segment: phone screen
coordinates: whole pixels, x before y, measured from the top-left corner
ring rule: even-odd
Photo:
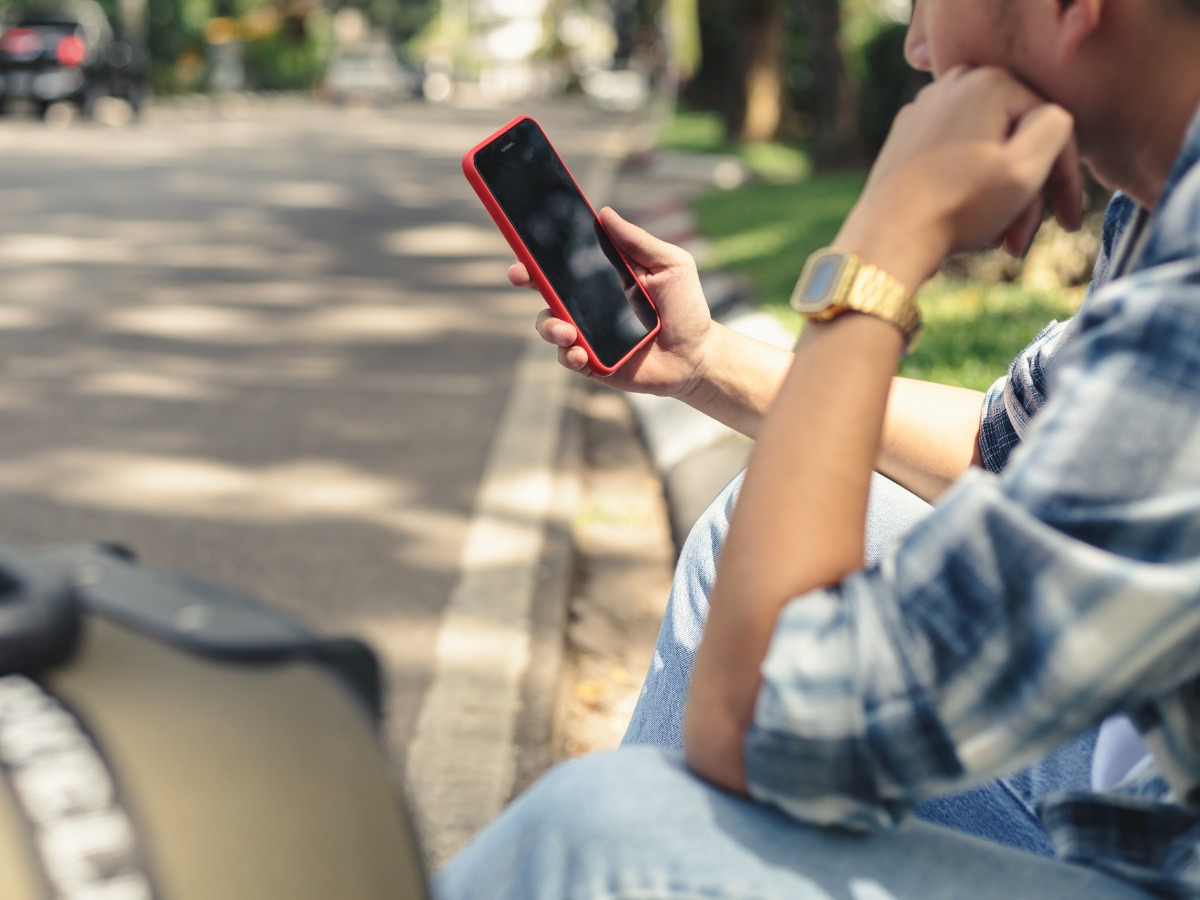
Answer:
[[[477,170],[601,363],[614,366],[656,327],[658,318],[654,309],[539,127],[526,119],[480,150],[474,158]]]

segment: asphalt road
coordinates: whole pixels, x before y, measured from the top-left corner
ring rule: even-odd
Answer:
[[[377,112],[332,109],[286,99],[232,110],[165,111],[130,129],[78,124],[57,132],[34,122],[0,121],[0,541],[24,545],[95,539],[128,544],[151,566],[180,570],[235,586],[299,616],[319,630],[363,634],[381,647],[390,675],[389,739],[402,758],[436,667],[437,637],[477,508],[479,488],[532,328],[536,298],[507,288],[503,277],[510,253],[459,172],[461,153],[521,110],[436,107],[415,103]],[[540,103],[536,112],[581,180],[615,151],[625,123],[580,106]]]

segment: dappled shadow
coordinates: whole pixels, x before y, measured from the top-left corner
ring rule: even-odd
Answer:
[[[227,582],[299,614],[319,628],[383,633],[387,658],[404,662],[399,693],[419,690],[438,615],[454,583],[477,488],[538,304],[535,297],[506,287],[504,273],[511,254],[460,174],[460,154],[506,119],[505,113],[406,107],[378,116],[348,116],[333,110],[287,106],[253,121],[161,122],[133,130],[82,128],[54,134],[31,124],[0,123],[0,359],[0,540],[20,544],[102,539],[132,545],[152,564]],[[513,484],[509,502],[492,511],[498,528],[528,526],[520,484]],[[503,539],[484,565],[504,570]],[[400,634],[380,624],[403,618]]]

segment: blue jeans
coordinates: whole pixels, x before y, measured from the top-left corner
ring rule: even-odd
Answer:
[[[729,520],[741,483],[741,475],[723,490],[692,530],[680,554],[672,590],[649,671],[622,745],[648,745],[681,750],[683,712],[694,660],[708,613],[708,599],[715,577],[717,560],[728,530]],[[941,797],[918,804],[913,811],[918,818],[1022,850],[1048,856],[1054,851],[1035,814],[1038,800],[1058,790],[1089,788],[1095,730],[1081,735],[1035,763],[1011,775],[961,793]],[[926,502],[878,474],[873,478],[867,520],[865,556],[868,564],[875,563],[886,546],[932,510]]]
[[[433,879],[435,900],[699,900],[705,898],[772,900],[1091,900],[1147,900],[1146,893],[1094,871],[1023,852],[911,818],[899,827],[864,836],[806,826],[770,807],[720,791],[690,774],[679,753],[650,747],[625,747],[560,764],[517,800]]]
[[[809,827],[771,808],[720,791],[689,773],[680,754],[682,715],[694,657],[707,614],[707,600],[740,482],[738,478],[723,492],[693,529],[681,555],[654,659],[621,749],[560,765],[517,800],[434,879],[438,900],[537,898],[819,898],[1099,898],[1145,897],[1141,892],[1105,876],[1046,858],[1052,851],[1033,811],[1038,799],[1055,790],[1088,786],[1094,734],[1085,735],[1017,774],[963,793],[920,804],[916,817],[898,828],[867,836]],[[926,503],[879,476],[873,482],[867,533],[867,561],[929,511]]]

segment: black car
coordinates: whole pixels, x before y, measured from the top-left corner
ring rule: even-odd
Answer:
[[[70,103],[85,115],[90,115],[100,98],[113,97],[127,101],[136,116],[147,93],[148,83],[145,55],[126,41],[115,38],[105,13],[93,0],[75,2],[24,10],[0,35],[0,108],[7,110],[19,105],[30,105],[41,116],[55,103]]]

